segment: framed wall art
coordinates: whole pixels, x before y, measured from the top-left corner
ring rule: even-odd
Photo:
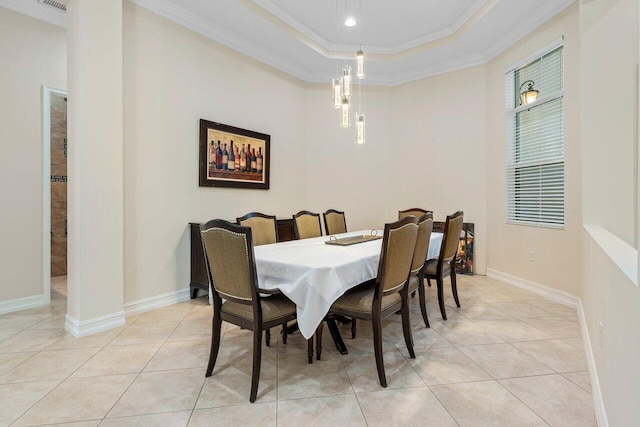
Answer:
[[[270,135],[205,120],[201,118],[200,123],[199,165],[199,186],[206,186],[263,189],[269,189],[270,153]]]

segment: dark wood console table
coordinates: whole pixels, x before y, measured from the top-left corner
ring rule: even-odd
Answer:
[[[190,265],[190,283],[191,299],[197,298],[198,290],[208,293],[209,284],[200,231],[200,223],[189,223],[190,227],[190,244],[191,248]],[[292,218],[277,219],[278,239],[279,242],[294,240],[294,227]]]

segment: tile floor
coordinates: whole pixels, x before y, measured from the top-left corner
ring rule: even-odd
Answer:
[[[0,425],[21,426],[59,424],[78,426],[197,426],[201,425],[334,426],[390,426],[521,426],[525,425],[596,426],[590,383],[576,311],[482,276],[461,276],[458,284],[462,309],[456,309],[446,284],[449,321],[442,321],[436,304],[435,286],[427,291],[432,329],[423,326],[416,297],[411,304],[416,359],[410,359],[404,345],[399,315],[384,323],[384,354],[388,385],[385,390],[378,385],[369,323],[359,322],[357,340],[345,339],[350,354],[341,356],[333,349],[329,334],[325,333],[323,359],[310,365],[306,361],[306,343],[298,333],[290,336],[286,347],[274,332],[270,349],[264,347],[258,400],[253,405],[248,402],[251,373],[251,333],[226,324],[214,376],[204,379],[209,350],[211,309],[204,297],[127,318],[127,326],[77,340],[64,332],[66,279],[54,279],[51,306],[0,316]],[[344,337],[351,337],[345,325]]]

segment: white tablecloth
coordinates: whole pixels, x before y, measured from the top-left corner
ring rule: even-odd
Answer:
[[[259,286],[264,289],[278,289],[297,305],[297,319],[300,331],[305,338],[311,338],[334,302],[349,289],[376,277],[380,254],[382,239],[348,246],[327,245],[328,235],[317,238],[305,239],[254,247]],[[438,255],[442,239],[442,233],[432,233],[428,258],[432,258]],[[371,231],[358,231],[337,235],[337,238],[367,234]]]

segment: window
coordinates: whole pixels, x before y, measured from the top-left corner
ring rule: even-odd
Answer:
[[[564,134],[563,47],[559,42],[554,47],[529,59],[523,64],[506,71],[506,148],[507,222],[511,223],[560,228],[564,227]],[[539,91],[537,99],[527,104],[521,103],[520,94],[529,87],[529,81],[534,83],[533,89]]]

